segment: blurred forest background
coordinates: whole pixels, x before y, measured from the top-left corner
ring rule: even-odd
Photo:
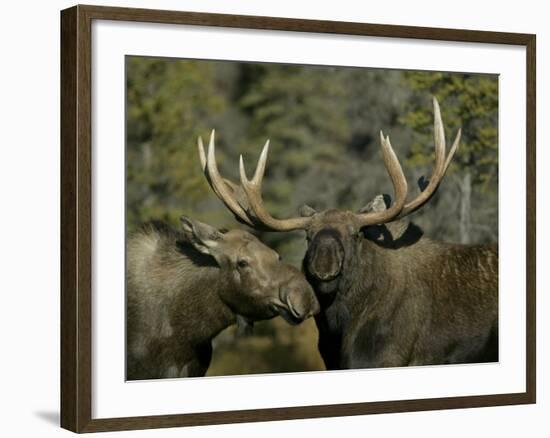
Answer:
[[[429,179],[434,156],[432,95],[439,99],[449,149],[458,128],[462,127],[461,145],[438,192],[426,206],[410,217],[430,238],[466,243],[498,242],[498,76],[490,75],[217,61],[185,60],[128,56],[126,60],[127,101],[126,202],[127,232],[131,233],[145,220],[162,219],[177,227],[182,214],[219,227],[241,227],[212,192],[200,169],[196,145],[199,134],[207,142],[211,129],[216,128],[216,152],[222,175],[238,182],[238,155],[243,153],[249,176],[253,173],[261,148],[267,139],[272,140],[263,188],[264,200],[274,217],[296,216],[300,206],[306,203],[319,210],[330,208],[357,210],[380,193],[392,194],[392,187],[380,155],[379,130],[389,135],[409,181],[410,198],[418,193],[416,183],[422,175]],[[254,335],[247,337],[238,337],[234,326],[225,330],[214,340],[214,357],[207,375],[224,375],[323,370],[323,364],[317,351],[317,330],[312,319],[296,327],[289,326],[280,318],[255,324]],[[262,233],[259,237],[281,254],[286,261],[299,267],[306,248],[303,233]]]

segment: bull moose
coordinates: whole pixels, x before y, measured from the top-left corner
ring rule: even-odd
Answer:
[[[458,147],[461,134],[459,130],[447,157],[443,123],[438,102],[433,98],[434,120],[435,162],[430,181],[415,199],[407,202],[407,181],[388,137],[380,133],[383,160],[394,187],[394,201],[389,205],[380,205],[380,198],[356,212],[333,209],[318,212],[307,206],[301,208],[299,217],[284,219],[273,218],[264,206],[261,194],[262,179],[265,171],[269,142],[265,144],[252,179],[248,180],[241,155],[240,160],[240,185],[221,177],[216,164],[214,137],[212,133],[207,157],[200,139],[198,144],[201,163],[213,190],[238,219],[252,227],[273,231],[305,230],[308,246],[303,262],[303,269],[320,302],[321,312],[315,317],[319,333],[319,350],[328,369],[338,369],[498,361],[498,249],[496,245],[465,245],[436,241],[424,236],[421,230],[413,224],[403,227],[404,218],[429,201],[436,191]]]
[[[211,341],[214,336],[237,320],[252,321],[269,319],[281,314],[289,323],[296,324],[319,311],[319,304],[311,287],[299,270],[282,262],[279,255],[248,232],[238,229],[222,232],[204,223],[181,217],[182,230],[177,230],[160,221],[146,224],[127,241],[127,376],[128,380],[176,377],[192,377],[203,376],[208,368],[212,353]]]

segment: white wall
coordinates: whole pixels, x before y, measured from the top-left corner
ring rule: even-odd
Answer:
[[[71,6],[72,2],[56,0],[52,1],[3,2],[0,27],[2,54],[0,72],[0,193],[3,199],[0,217],[0,292],[3,304],[0,308],[1,357],[0,362],[0,430],[3,436],[54,436],[69,433],[58,428],[59,368],[59,23],[59,10]],[[282,0],[267,2],[236,0],[229,2],[218,0],[160,1],[112,0],[106,3],[91,1],[87,3],[169,9],[399,24],[537,33],[538,118],[538,223],[543,225],[549,218],[549,210],[542,196],[546,179],[542,172],[542,163],[549,164],[548,155],[542,147],[549,134],[542,122],[548,118],[549,91],[544,79],[550,76],[547,54],[550,34],[543,2],[527,0],[510,6],[498,1],[487,2],[464,0],[454,3],[427,1],[362,2],[347,0],[335,2],[304,2]],[[541,226],[538,233],[538,343],[539,349],[538,404],[534,406],[505,407],[314,420],[118,433],[112,436],[180,436],[184,433],[189,437],[218,436],[272,436],[308,434],[335,436],[344,433],[374,436],[395,436],[399,434],[428,437],[501,436],[544,436],[543,425],[548,429],[549,387],[542,369],[548,362],[548,349],[542,351],[542,340],[548,335],[549,325],[542,320],[542,310],[547,303],[543,293],[550,286],[548,274],[544,273],[542,248],[549,243],[549,233]]]

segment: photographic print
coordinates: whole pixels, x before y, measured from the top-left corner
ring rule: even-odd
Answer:
[[[530,34],[124,8],[79,5],[61,12],[61,426],[76,433],[526,404],[536,403],[536,156],[536,36]]]
[[[488,74],[126,56],[126,380],[301,372],[499,362],[498,275],[498,152],[499,76]]]

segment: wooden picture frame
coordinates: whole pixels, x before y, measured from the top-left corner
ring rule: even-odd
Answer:
[[[535,73],[536,35],[526,34],[310,20],[282,18],[87,6],[76,6],[61,12],[61,426],[75,432],[89,432],[280,420],[342,416],[536,403],[535,234],[536,203],[535,198],[536,80]],[[522,46],[526,48],[526,142],[527,146],[526,241],[527,278],[526,291],[526,391],[519,393],[420,399],[246,410],[116,418],[92,418],[92,255],[92,158],[91,154],[92,116],[91,72],[92,68],[92,24],[93,20],[106,20],[301,32],[394,38],[403,38]]]

